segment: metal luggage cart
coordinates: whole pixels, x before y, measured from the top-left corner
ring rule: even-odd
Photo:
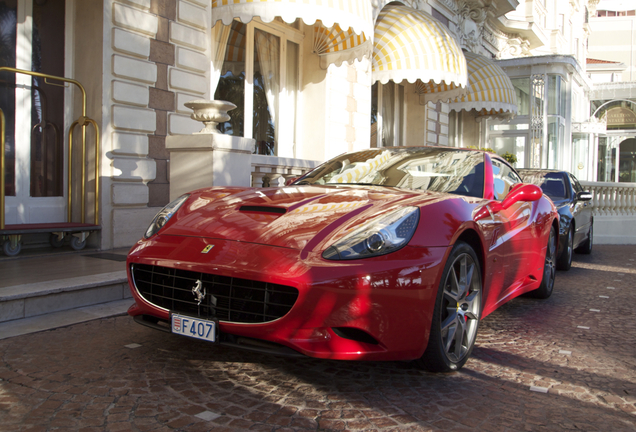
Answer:
[[[43,78],[49,84],[48,80],[74,84],[80,89],[82,97],[82,115],[69,127],[68,142],[67,212],[67,222],[28,224],[13,224],[5,225],[5,115],[0,108],[0,240],[4,254],[10,256],[15,256],[20,253],[22,246],[22,235],[50,233],[50,242],[53,247],[61,247],[68,236],[70,240],[70,246],[75,250],[80,250],[85,247],[87,238],[94,232],[101,230],[99,223],[99,203],[100,199],[99,178],[100,148],[99,127],[95,121],[86,116],[86,93],[84,88],[77,80],[7,67],[0,67],[0,72],[9,72]],[[93,126],[95,134],[94,210],[94,224],[85,223],[86,169],[87,164],[86,139],[86,129],[89,124]],[[72,222],[73,198],[73,178],[72,174],[74,130],[77,126],[81,126],[81,179],[80,183],[81,209],[80,222]],[[39,125],[44,130],[48,125]]]

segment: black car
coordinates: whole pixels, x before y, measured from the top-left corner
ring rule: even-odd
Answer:
[[[522,176],[524,183],[531,183],[540,186],[544,194],[551,198],[557,208],[560,215],[560,230],[559,245],[557,255],[557,269],[568,271],[571,266],[573,251],[584,254],[591,254],[593,242],[593,219],[591,202],[592,194],[584,190],[575,176],[566,171],[539,169],[518,169],[518,173]]]

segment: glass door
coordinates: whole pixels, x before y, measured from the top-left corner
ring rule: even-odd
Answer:
[[[65,220],[64,177],[65,134],[64,111],[64,87],[41,78],[5,71],[0,74],[0,107],[6,116],[5,149],[5,215],[7,224],[61,222]],[[65,64],[64,50],[65,28],[65,0],[0,0],[0,66],[32,71],[63,77]]]

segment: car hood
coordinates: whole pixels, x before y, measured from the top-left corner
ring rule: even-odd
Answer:
[[[177,213],[161,231],[161,235],[189,236],[225,239],[297,249],[304,249],[310,242],[315,245],[339,233],[347,232],[375,216],[405,205],[421,206],[440,199],[441,194],[406,191],[394,188],[349,186],[342,187],[289,186],[280,188],[250,189],[235,188],[217,189],[213,188],[194,192]]]

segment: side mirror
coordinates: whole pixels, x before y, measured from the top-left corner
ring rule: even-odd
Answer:
[[[291,177],[293,178],[288,178],[285,182],[285,186],[288,186],[297,180],[298,180],[299,177]]]
[[[510,207],[518,202],[531,202],[540,199],[543,194],[542,190],[537,186],[533,184],[523,184],[517,187],[513,187],[501,204],[502,209],[506,209]]]
[[[593,197],[592,193],[591,193],[588,191],[583,191],[577,193],[576,199],[582,201],[591,201]]]
[[[518,202],[530,202],[539,200],[543,194],[542,190],[538,186],[531,184],[516,184],[509,192],[505,199],[501,202],[493,202],[480,208],[473,216],[473,220],[478,221],[487,217],[504,209],[506,209]]]

